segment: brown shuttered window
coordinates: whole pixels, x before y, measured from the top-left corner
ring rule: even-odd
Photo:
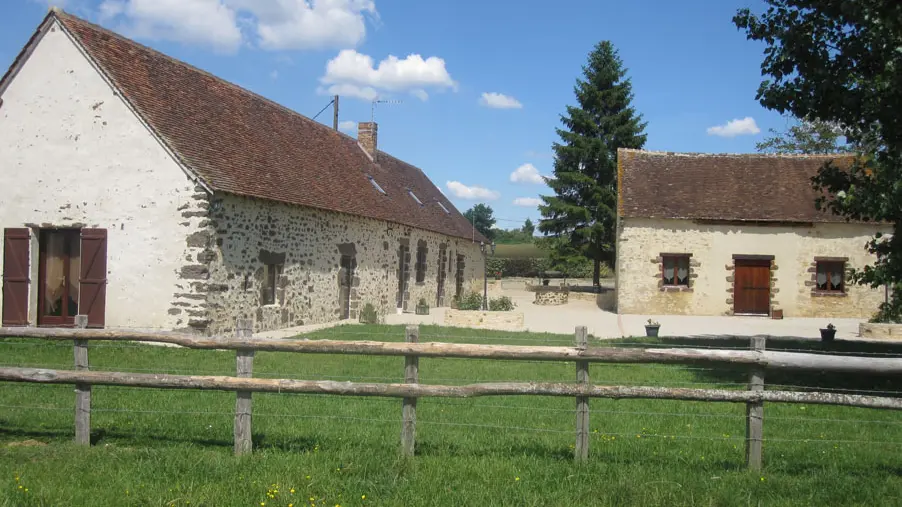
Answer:
[[[88,327],[101,328],[105,326],[105,298],[107,279],[107,229],[81,229],[81,267],[79,313],[88,315]]]
[[[3,258],[3,276],[2,293],[3,297],[2,312],[2,326],[26,326],[28,322],[29,263],[30,239],[30,231],[26,228],[4,229]]]

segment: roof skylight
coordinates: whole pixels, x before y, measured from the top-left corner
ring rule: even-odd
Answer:
[[[387,195],[387,194],[383,188],[377,183],[373,177],[368,175],[367,177],[376,190],[377,190],[381,193]]]
[[[412,190],[408,189],[408,192],[409,194],[417,203],[418,204],[422,206],[423,204],[421,200],[416,196]]]
[[[438,206],[442,208],[442,211],[443,209],[445,213],[450,214],[450,211],[446,208],[444,204],[440,202],[437,202]]]

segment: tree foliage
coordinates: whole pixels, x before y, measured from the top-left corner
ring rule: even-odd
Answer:
[[[846,137],[857,151],[848,169],[827,163],[812,181],[822,193],[815,203],[817,207],[856,221],[883,221],[892,225],[893,235],[876,234],[865,247],[878,258],[874,264],[853,272],[853,281],[876,288],[885,285],[897,289],[902,289],[902,235],[899,226],[902,213],[902,104],[902,2],[896,0],[766,0],[768,9],[759,16],[744,8],[737,12],[734,22],[750,39],[767,43],[761,74],[766,77],[759,87],[757,98],[767,108],[802,118],[812,118],[844,126]],[[880,307],[879,320],[902,320],[902,291],[894,290],[891,302]]]
[[[561,141],[552,145],[555,155],[553,176],[547,180],[555,195],[542,196],[543,204],[539,206],[542,216],[538,228],[544,234],[555,239],[549,243],[553,250],[552,258],[559,263],[574,261],[579,257],[586,257],[594,262],[594,284],[598,284],[601,261],[613,266],[617,204],[617,148],[642,148],[647,137],[643,132],[646,125],[631,104],[633,97],[631,84],[618,53],[610,41],[602,41],[595,46],[582,70],[583,77],[577,80],[574,90],[577,102],[577,106],[567,106],[567,113],[561,117],[564,128],[556,129]]]
[[[493,225],[497,222],[493,215],[493,211],[490,206],[480,203],[467,210],[463,215],[470,223],[474,225],[475,229],[481,233],[491,241],[494,237]]]
[[[524,223],[523,227],[521,229],[522,232],[529,237],[532,238],[535,232],[535,226],[531,220],[527,218]]]
[[[804,120],[799,121],[783,133],[770,128],[771,136],[756,144],[758,152],[785,154],[817,154],[848,153],[853,149],[845,140],[843,129],[838,125],[818,120]]]
[[[520,229],[500,229],[496,228],[492,230],[493,240],[498,244],[521,244],[534,243],[535,239],[534,235],[535,231],[535,227],[528,217]]]

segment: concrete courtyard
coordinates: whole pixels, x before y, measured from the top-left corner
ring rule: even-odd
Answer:
[[[522,284],[505,282],[503,289],[490,292],[490,298],[507,295],[518,305],[515,311],[524,313],[524,327],[522,331],[568,334],[573,333],[576,326],[586,326],[591,335],[600,339],[606,339],[645,335],[645,323],[650,318],[660,323],[660,336],[690,336],[694,337],[731,335],[740,336],[762,335],[801,338],[821,339],[819,329],[830,323],[837,327],[836,339],[857,339],[859,323],[864,319],[831,319],[787,318],[776,320],[763,317],[703,316],[643,315],[619,315],[613,312],[601,310],[594,302],[572,299],[564,306],[542,306],[533,304],[535,294],[524,289]],[[425,324],[444,325],[445,308],[432,308],[429,315],[393,314],[386,316],[386,324]]]

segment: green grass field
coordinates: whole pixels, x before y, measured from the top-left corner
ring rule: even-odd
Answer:
[[[517,259],[532,258],[544,258],[548,256],[548,252],[540,248],[534,244],[498,244],[496,247],[495,256],[501,258],[513,258]]]
[[[640,400],[591,400],[590,461],[585,467],[573,464],[574,400],[542,397],[507,397],[419,400],[416,458],[406,462],[399,459],[401,400],[308,395],[254,394],[253,402],[254,455],[238,458],[232,455],[234,393],[99,387],[93,389],[92,448],[73,446],[73,387],[3,383],[0,392],[0,506],[194,506],[529,505],[554,506],[591,505],[902,505],[902,420],[896,412],[837,407],[769,404],[765,407],[765,469],[761,474],[744,471],[744,405]],[[89,353],[92,370],[234,375],[235,353],[94,342]],[[257,353],[253,375],[261,377],[389,382],[402,380],[404,358]],[[421,383],[458,384],[498,380],[573,381],[574,364],[421,358]],[[599,384],[743,388],[743,375],[736,372],[661,365],[592,365],[592,381]],[[0,341],[0,363],[7,366],[34,366],[72,369],[72,344],[19,340]],[[420,341],[570,345],[572,336],[492,333],[424,326]],[[878,379],[781,376],[766,381],[798,385],[829,384],[830,389],[855,381],[858,388],[895,390],[900,387]],[[400,341],[404,328],[348,326],[317,333],[319,337]]]

